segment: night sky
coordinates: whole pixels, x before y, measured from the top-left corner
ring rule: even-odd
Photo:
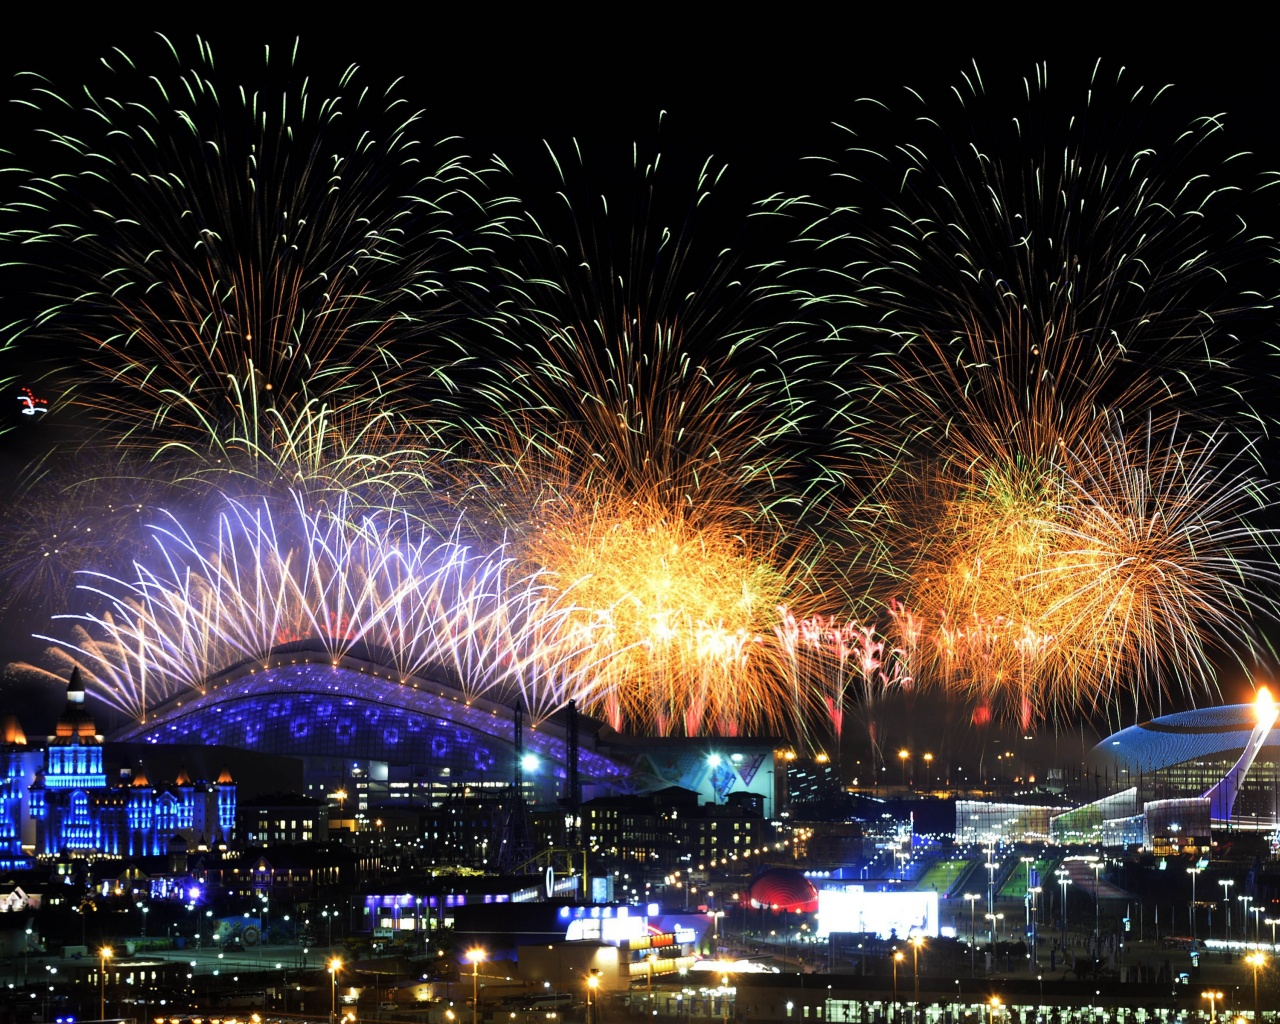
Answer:
[[[612,31],[566,20],[557,24],[526,14],[514,20],[484,8],[469,16],[436,14],[402,26],[375,10],[376,25],[360,19],[355,8],[327,16],[314,8],[307,23],[272,32],[254,19],[219,19],[201,27],[227,80],[238,80],[259,66],[262,43],[284,52],[301,36],[301,66],[323,83],[350,62],[361,66],[372,83],[404,76],[401,92],[427,111],[430,131],[463,137],[465,150],[478,157],[497,153],[536,194],[552,189],[543,139],[562,147],[578,138],[601,170],[602,184],[624,180],[632,141],[690,168],[712,155],[730,168],[702,227],[752,259],[789,258],[770,225],[747,217],[756,202],[779,192],[805,193],[820,183],[807,157],[836,155],[847,137],[831,123],[859,124],[861,96],[895,107],[912,88],[947,109],[947,90],[973,69],[969,56],[924,60],[901,35],[884,37],[845,23],[699,25],[594,8],[584,18],[619,17]],[[1280,151],[1275,142],[1280,89],[1265,64],[1220,51],[1191,61],[1136,45],[1131,58],[1106,62],[1112,68],[1125,65],[1134,84],[1176,87],[1152,133],[1167,135],[1199,115],[1223,114],[1231,149],[1254,153],[1238,163],[1239,186],[1258,187],[1270,167],[1280,172]],[[68,23],[38,17],[24,26],[10,24],[0,43],[0,61],[7,73],[25,69],[46,75],[65,91],[92,77],[97,56],[116,44],[140,61],[163,56],[148,29],[120,25],[110,18]],[[11,432],[0,439],[0,456],[11,473],[48,446],[37,425],[23,420],[12,404],[3,407]],[[896,724],[889,742],[923,748],[939,725],[926,711],[927,700],[890,711]],[[978,56],[978,66],[993,94],[1034,71],[1034,54],[1014,57],[1008,51]],[[8,681],[0,702],[32,717],[32,732],[61,704],[59,694]],[[13,611],[0,625],[0,658],[32,658],[31,622]],[[1240,206],[1260,233],[1280,234],[1280,194],[1262,190]],[[21,273],[0,270],[0,322],[11,323],[29,313]],[[0,130],[0,148],[17,153],[7,160],[22,166],[33,144],[25,126]],[[1050,73],[1060,81],[1079,80],[1094,61],[1089,57],[1050,60]],[[1220,682],[1226,698],[1247,699],[1249,684],[1242,668],[1226,667]],[[957,760],[989,740],[948,724]],[[188,54],[193,31],[170,21],[158,24]],[[8,355],[3,373],[24,384],[26,352]],[[1079,750],[1084,732],[1055,739],[1053,758]],[[892,146],[891,120],[880,116],[869,145]],[[1263,290],[1275,268],[1258,265],[1248,269]],[[1258,339],[1278,334],[1273,324],[1254,321]],[[6,77],[2,97],[7,100],[22,92]]]

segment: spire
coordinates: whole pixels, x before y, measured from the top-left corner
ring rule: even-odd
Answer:
[[[96,726],[85,705],[85,687],[80,668],[75,665],[68,680],[67,689],[67,705],[55,728],[55,741],[61,745],[76,744],[82,741],[96,742]]]
[[[85,700],[85,688],[80,668],[77,664],[73,669],[68,681],[67,694],[68,704],[83,705]]]

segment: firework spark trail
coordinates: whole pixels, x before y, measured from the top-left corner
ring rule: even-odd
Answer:
[[[787,608],[780,608],[775,637],[791,676],[798,702],[819,704],[831,724],[831,737],[837,760],[842,746],[845,710],[852,705],[863,722],[871,748],[873,777],[882,755],[878,714],[887,693],[911,688],[909,650],[893,644],[876,623],[841,618],[835,615],[816,615],[798,620]],[[886,610],[889,628],[897,629],[905,613],[894,603]],[[851,692],[856,693],[856,702],[850,699]]]
[[[728,733],[785,721],[794,708],[780,684],[773,645],[766,642],[774,612],[790,584],[786,563],[752,548],[746,538],[690,522],[664,504],[598,497],[590,508],[543,506],[534,533],[521,541],[519,552],[527,564],[545,567],[543,579],[575,604],[574,628],[594,631],[594,642],[585,656],[608,699],[603,710],[613,723],[695,733],[711,729]]]
[[[573,696],[585,701],[594,698],[595,679],[572,675],[573,664],[599,665],[576,657],[589,635],[562,627],[574,610],[533,578],[512,575],[514,564],[503,550],[481,553],[457,541],[443,543],[408,520],[369,515],[355,518],[342,508],[314,514],[297,505],[285,525],[277,525],[269,506],[232,503],[221,520],[216,540],[206,546],[174,520],[155,533],[156,556],[129,581],[91,574],[84,585],[101,595],[109,611],[68,617],[76,624],[71,638],[46,637],[60,654],[59,667],[79,664],[96,696],[128,714],[143,718],[147,708],[188,689],[202,689],[210,677],[246,661],[268,664],[274,650],[307,641],[322,643],[327,656],[336,659],[356,649],[371,652],[405,676],[444,673],[468,695],[509,701],[519,694],[535,723]]]

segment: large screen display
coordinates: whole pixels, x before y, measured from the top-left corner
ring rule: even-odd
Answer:
[[[917,932],[929,937],[937,937],[939,933],[938,910],[938,894],[934,892],[880,892],[864,891],[859,887],[820,889],[818,893],[817,935],[823,939],[833,932],[873,933],[882,938],[905,938]]]

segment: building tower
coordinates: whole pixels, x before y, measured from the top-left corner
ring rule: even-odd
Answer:
[[[28,789],[31,781],[27,764],[29,752],[24,731],[15,715],[5,715],[0,720],[0,870],[26,869],[31,864],[22,851],[23,829],[27,816]]]
[[[498,868],[500,872],[511,873],[529,860],[533,853],[533,843],[527,808],[524,796],[524,772],[526,755],[523,742],[523,709],[519,698],[513,706],[514,717],[513,736],[514,746],[512,790],[502,832],[498,858]]]

